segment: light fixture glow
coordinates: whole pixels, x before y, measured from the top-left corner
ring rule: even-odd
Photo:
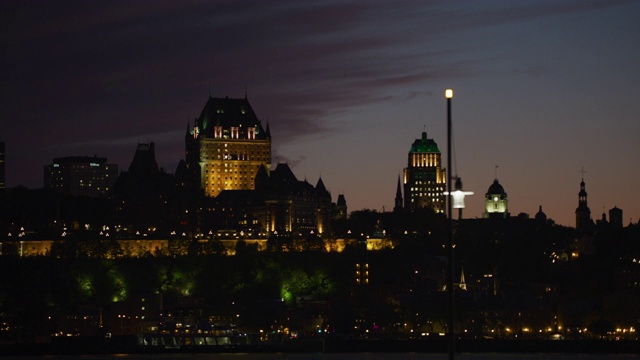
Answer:
[[[453,90],[451,89],[446,89],[445,92],[445,96],[448,100],[449,99],[453,98]]]
[[[451,193],[452,199],[453,197],[452,207],[455,209],[460,209],[465,208],[465,201],[464,203],[465,196],[474,194],[474,192],[458,190],[456,190]],[[444,195],[449,195],[449,193],[444,191]]]

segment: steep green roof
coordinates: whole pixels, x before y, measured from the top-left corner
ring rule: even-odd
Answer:
[[[437,145],[433,139],[427,139],[427,133],[423,131],[421,139],[416,139],[412,145],[409,153],[439,153],[440,151]]]

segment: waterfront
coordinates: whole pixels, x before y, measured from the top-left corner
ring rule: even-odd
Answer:
[[[189,354],[182,353],[178,354],[126,354],[92,355],[64,356],[65,359],[101,360],[118,359],[136,360],[141,359],[152,359],[157,360],[168,359],[189,360],[193,359],[204,360],[234,360],[238,359],[259,360],[313,360],[317,359],[326,360],[417,360],[443,360],[448,359],[448,354],[442,353],[315,353],[273,353],[265,354],[243,353],[207,353]],[[581,353],[569,354],[547,353],[458,353],[455,358],[462,360],[482,360],[519,359],[534,360],[540,359],[561,360],[576,360],[580,359],[595,360],[613,359],[617,360],[638,358],[638,354],[597,354]],[[45,359],[58,358],[55,356],[43,356],[35,358]],[[7,359],[23,359],[26,357],[7,357]]]

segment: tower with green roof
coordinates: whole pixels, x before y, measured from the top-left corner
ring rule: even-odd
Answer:
[[[442,168],[441,157],[441,153],[436,143],[433,139],[429,139],[426,132],[422,132],[422,137],[414,141],[408,154],[408,164],[403,173],[404,195],[404,204],[405,210],[412,211],[422,208],[431,208],[437,213],[444,213],[446,205],[444,192],[446,188],[446,171]]]

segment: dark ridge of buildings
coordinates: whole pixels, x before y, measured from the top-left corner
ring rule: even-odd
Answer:
[[[4,192],[6,188],[6,174],[5,153],[5,142],[0,142],[0,193]]]
[[[112,195],[115,203],[118,222],[125,227],[132,228],[138,227],[142,228],[155,227],[160,223],[167,228],[173,224],[166,223],[171,220],[178,221],[181,211],[174,206],[172,202],[176,196],[176,186],[174,177],[159,168],[155,156],[155,146],[152,142],[148,144],[138,144],[132,161],[127,171],[122,171],[113,187]]]
[[[328,234],[330,230],[331,210],[331,196],[320,177],[315,187],[305,180],[301,181],[297,179],[288,165],[280,162],[275,169],[268,174],[265,169],[261,168],[256,178],[256,190],[223,190],[215,199],[205,200],[207,212],[204,216],[204,220],[201,231],[205,232],[226,229],[232,229],[249,233],[279,233],[316,234],[321,235]],[[344,205],[346,212],[346,201]]]

